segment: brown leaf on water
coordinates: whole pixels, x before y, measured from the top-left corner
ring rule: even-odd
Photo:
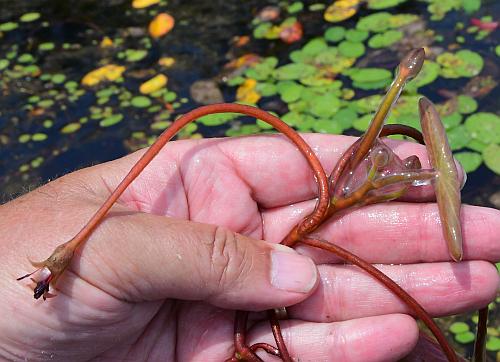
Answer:
[[[434,169],[438,172],[438,176],[434,186],[445,240],[447,241],[448,247],[450,254],[455,261],[460,261],[463,255],[462,242],[462,236],[460,220],[460,208],[461,204],[460,191],[460,181],[458,177],[458,173],[446,135],[445,130],[438,113],[433,104],[425,97],[420,99],[419,106],[422,130],[430,161]]]

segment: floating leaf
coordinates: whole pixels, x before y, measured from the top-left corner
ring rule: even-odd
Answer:
[[[500,146],[496,144],[491,144],[485,148],[482,153],[483,159],[487,167],[497,174],[500,175]]]
[[[437,171],[438,175],[435,181],[434,186],[444,236],[447,243],[449,252],[454,261],[460,261],[463,255],[462,242],[462,236],[460,218],[460,208],[461,204],[460,191],[460,183],[456,166],[446,137],[446,133],[437,111],[431,102],[425,98],[419,100],[419,106],[421,125],[425,142],[431,165]]]
[[[345,36],[346,39],[352,42],[360,42],[365,41],[369,34],[369,32],[365,30],[354,29],[350,29],[346,31]]]
[[[175,22],[174,18],[170,14],[166,13],[159,13],[150,23],[148,29],[150,35],[154,38],[159,38],[167,34],[173,29]]]
[[[486,112],[478,112],[468,117],[465,122],[465,126],[469,132],[471,137],[480,141],[484,143],[493,143],[500,144],[500,117],[495,114]]]
[[[223,113],[219,114],[211,114],[198,118],[197,122],[198,122],[206,126],[218,126],[223,124],[240,116],[238,113]]]
[[[450,147],[453,150],[458,150],[463,148],[468,145],[469,141],[471,140],[471,136],[469,134],[468,130],[462,125],[453,128],[448,131],[447,134]]]
[[[345,72],[353,81],[353,86],[357,88],[364,89],[376,89],[383,88],[391,82],[392,74],[391,72],[385,69],[379,68],[353,68]]]
[[[480,166],[482,162],[482,155],[475,152],[461,152],[459,153],[455,153],[454,155],[455,159],[459,161],[463,168],[465,172],[470,173],[474,171]]]
[[[457,126],[461,123],[462,119],[462,117],[459,112],[455,112],[450,115],[442,117],[442,121],[444,125],[446,130],[453,128]]]
[[[416,92],[416,89],[425,85],[430,84],[439,76],[440,68],[438,64],[434,62],[429,60],[425,60],[421,70],[417,76],[413,79],[406,85],[406,90]],[[443,122],[446,126],[446,124],[443,118]]]
[[[468,324],[463,322],[455,322],[450,325],[449,330],[454,334],[462,333],[466,332],[470,330],[470,328]]]
[[[147,56],[148,52],[146,50],[140,49],[139,50],[135,49],[127,49],[125,52],[125,56],[127,61],[130,62],[135,62],[139,61],[143,59]]]
[[[337,42],[343,39],[345,35],[346,31],[344,27],[339,26],[335,26],[330,28],[326,30],[324,34],[324,38],[328,41],[333,42]]]
[[[324,19],[329,22],[339,22],[347,19],[353,16],[357,11],[359,6],[360,0],[337,0],[326,9],[324,13]]]
[[[441,75],[446,78],[471,77],[477,75],[481,72],[484,62],[482,58],[479,54],[469,50],[461,50],[454,54],[449,52],[442,53],[435,59],[442,67]]]
[[[150,106],[152,102],[151,102],[150,98],[149,98],[145,96],[136,96],[132,98],[130,102],[133,107],[140,108],[145,108]]]
[[[301,98],[302,91],[304,87],[293,81],[282,81],[277,84],[277,90],[280,95],[282,100],[287,103],[294,102]]]
[[[5,59],[0,59],[0,71],[8,67],[9,65],[9,60]]]
[[[309,111],[314,115],[321,118],[328,118],[332,116],[337,112],[340,107],[340,101],[334,94],[328,93],[323,95],[315,97],[314,101],[312,101],[310,107]]]
[[[279,32],[278,36],[284,43],[290,44],[301,40],[303,35],[303,31],[302,24],[298,21],[294,21],[288,25],[286,21],[278,28]]]
[[[11,31],[17,28],[18,28],[18,24],[14,22],[8,22],[0,24],[0,32],[6,32]]]
[[[360,42],[342,41],[339,45],[338,47],[340,54],[346,57],[353,58],[357,58],[361,56],[365,53],[365,49],[364,44]]]
[[[81,128],[81,124],[78,122],[73,122],[64,126],[60,131],[60,132],[64,134],[68,134],[73,133],[77,131]]]
[[[38,141],[38,142],[46,140],[49,137],[46,134],[42,133],[34,133],[31,137],[32,140],[34,141]]]
[[[109,127],[114,125],[118,123],[123,119],[123,115],[121,114],[116,114],[107,117],[100,121],[99,124],[102,127]]]
[[[156,75],[156,76],[141,84],[139,89],[140,93],[145,94],[149,94],[154,92],[165,87],[167,83],[168,79],[165,75],[161,74]]]
[[[313,57],[324,51],[328,48],[328,44],[326,42],[323,38],[316,38],[311,40],[303,46],[302,51],[303,52],[308,55]]]
[[[478,107],[477,101],[473,98],[469,96],[464,95],[460,95],[457,97],[458,107],[458,111],[463,114],[467,114],[472,113],[476,111]]]
[[[282,66],[278,68],[274,71],[274,76],[279,80],[294,80],[313,75],[316,71],[315,67],[311,65],[299,63],[293,63]]]
[[[376,32],[380,32],[388,30],[391,26],[389,21],[392,15],[387,12],[378,12],[364,17],[359,20],[356,26],[356,28],[360,30]]]
[[[353,127],[357,130],[362,132],[366,131],[373,118],[374,114],[367,114],[353,121]]]
[[[122,74],[125,70],[125,67],[111,64],[109,64],[94,70],[86,74],[82,79],[81,84],[87,86],[93,86],[98,84],[103,81],[114,81],[120,78]]]
[[[41,51],[50,51],[54,49],[55,48],[55,44],[52,42],[47,42],[39,44],[38,49]]]
[[[236,99],[241,102],[245,103],[256,104],[261,97],[261,96],[256,90],[257,81],[253,79],[248,79],[238,87],[236,95]]]
[[[287,9],[288,13],[293,14],[291,13],[296,13],[302,11],[304,7],[304,5],[302,2],[298,1],[296,1],[288,6]]]
[[[41,15],[37,12],[30,12],[22,15],[19,20],[22,22],[31,22],[39,19]]]
[[[132,5],[133,8],[139,9],[148,7],[159,3],[161,1],[159,0],[133,0]]]
[[[168,68],[172,66],[175,62],[175,59],[172,57],[163,57],[158,60],[158,64],[164,67]]]
[[[61,73],[57,74],[54,74],[51,79],[52,82],[56,84],[61,84],[65,82],[66,78],[67,77],[63,74],[59,74]]]
[[[383,9],[393,7],[398,5],[408,0],[367,0],[367,5],[369,9]]]
[[[23,134],[19,136],[18,141],[21,143],[26,143],[30,141],[31,139],[31,135],[29,134]]]
[[[499,338],[495,336],[490,336],[487,341],[486,344],[486,350],[491,351],[500,351],[500,338]]]
[[[455,340],[459,343],[463,344],[467,344],[473,342],[475,338],[475,334],[469,331],[468,332],[460,333],[455,335]]]
[[[403,36],[403,32],[396,30],[389,30],[380,34],[376,34],[368,41],[368,45],[372,48],[383,48],[388,47],[400,40]]]

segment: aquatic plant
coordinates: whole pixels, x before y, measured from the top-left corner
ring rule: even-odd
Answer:
[[[36,270],[19,278],[33,277],[35,282],[34,297],[45,299],[52,296],[50,290],[68,266],[76,249],[84,243],[125,190],[175,134],[188,124],[201,117],[218,113],[240,113],[258,118],[274,127],[294,143],[307,160],[314,174],[318,187],[318,199],[314,211],[292,228],[281,243],[291,247],[302,244],[331,252],[348,263],[354,264],[367,272],[398,296],[427,326],[435,336],[449,361],[459,360],[432,319],[418,303],[391,279],[367,262],[332,242],[316,239],[312,234],[324,221],[337,213],[371,204],[393,200],[404,195],[410,185],[417,186],[434,183],[444,233],[452,258],[458,262],[462,256],[462,243],[459,217],[460,211],[459,181],[456,167],[437,111],[431,102],[425,98],[420,99],[419,104],[423,135],[416,129],[403,125],[383,125],[407,81],[417,75],[423,65],[424,49],[412,50],[401,62],[392,84],[377,110],[365,134],[347,149],[328,178],[319,161],[312,150],[299,134],[278,118],[255,107],[238,104],[216,104],[198,108],[181,116],[148,149],[83,228],[71,240],[58,246],[46,260],[32,263]],[[248,347],[245,342],[248,313],[241,311],[236,313],[235,328],[235,354],[226,361],[262,361],[254,352],[261,349],[288,362],[292,361],[283,339],[280,328],[278,310],[268,312],[277,347],[261,342]],[[433,169],[422,169],[417,155],[402,160],[385,144],[382,137],[394,134],[402,134],[426,143]]]

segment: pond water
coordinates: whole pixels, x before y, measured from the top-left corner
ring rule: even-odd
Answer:
[[[286,116],[298,130],[353,134],[360,134],[366,117],[370,115],[369,97],[383,93],[387,81],[379,69],[393,69],[402,53],[414,46],[426,46],[440,72],[417,90],[441,105],[441,111],[448,117],[455,152],[466,154],[471,172],[462,194],[465,203],[499,208],[500,204],[500,172],[498,148],[500,134],[498,114],[498,29],[488,15],[500,13],[499,1],[485,1],[476,9],[476,1],[449,1],[372,0],[352,8],[356,15],[335,23],[324,20],[330,2],[310,1],[163,1],[143,9],[134,9],[128,1],[0,1],[0,198],[5,202],[45,182],[77,169],[117,158],[148,144],[177,116],[205,102],[225,100],[255,101],[263,108]],[[180,137],[208,137],[263,132],[268,130],[245,117],[227,120],[206,120],[184,131]],[[108,64],[125,67],[117,78],[94,85],[81,84],[86,74]],[[176,20],[173,30],[155,40],[148,32],[148,24],[160,12],[167,12]],[[159,74],[168,76],[167,86],[147,95],[139,93],[141,83]],[[322,87],[331,87],[337,111],[324,110],[304,95],[327,97]],[[326,45],[331,51],[321,59],[332,57],[340,70],[309,62],[307,56],[320,56]],[[378,68],[376,78],[360,85],[356,80],[358,68]],[[413,126],[415,121],[416,103],[412,109],[399,107],[396,114]],[[312,74],[306,79],[289,73],[285,66],[293,62]],[[488,119],[478,121],[488,133],[474,130],[470,117],[475,113],[487,114]],[[370,23],[366,30],[361,21],[377,13],[388,13],[382,21]],[[498,308],[492,304],[494,323],[489,335],[499,337]],[[339,111],[354,118],[339,125],[332,122]],[[452,57],[464,50],[475,53],[473,60]],[[300,24],[303,33],[293,40],[296,22]],[[415,100],[416,87],[405,101]],[[405,13],[406,19],[391,16]],[[304,99],[294,95],[298,88]],[[489,352],[493,359],[498,349]],[[462,74],[452,73],[461,67]]]

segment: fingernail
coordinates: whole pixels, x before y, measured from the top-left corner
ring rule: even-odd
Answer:
[[[311,259],[294,252],[274,250],[271,253],[271,284],[278,289],[285,290],[291,292],[308,293],[316,285],[317,279],[317,270],[315,265]]]

